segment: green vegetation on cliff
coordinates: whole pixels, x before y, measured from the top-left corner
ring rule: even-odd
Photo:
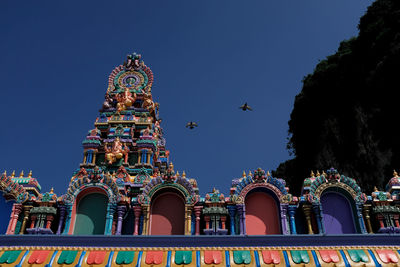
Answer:
[[[288,147],[295,157],[279,165],[273,174],[279,177],[285,177],[294,194],[299,193],[303,179],[309,176],[311,170],[324,170],[333,167],[346,176],[354,177],[366,192],[371,192],[374,186],[383,189],[395,168],[400,169],[400,100],[397,96],[400,91],[400,0],[377,0],[368,9],[367,13],[360,19],[358,36],[342,42],[337,52],[319,63],[313,72],[304,78],[302,91],[296,96],[294,106],[289,123],[289,137]]]

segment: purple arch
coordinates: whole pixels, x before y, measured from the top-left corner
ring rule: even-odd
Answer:
[[[325,192],[321,197],[320,202],[322,206],[323,216],[323,221],[325,228],[325,232],[328,234],[347,234],[356,233],[353,213],[351,205],[349,201],[346,197],[339,193],[335,192]]]

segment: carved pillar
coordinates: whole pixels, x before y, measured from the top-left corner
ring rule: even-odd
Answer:
[[[143,206],[142,213],[143,211],[143,228],[142,235],[148,235],[149,233],[149,226],[150,228],[149,221],[149,211],[150,207],[148,204],[147,206]]]
[[[186,206],[185,209],[186,213],[185,224],[185,235],[191,235],[191,220],[192,210],[192,206]]]
[[[66,216],[65,225],[64,229],[63,234],[68,234],[69,232],[69,230],[71,222],[72,205],[72,204],[69,203],[65,205],[66,209]]]
[[[363,207],[363,214],[366,222],[366,226],[368,233],[373,233],[372,227],[370,219],[370,211],[371,205],[369,204],[365,204]]]
[[[13,203],[12,212],[10,218],[9,225],[6,233],[7,235],[11,235],[15,234],[15,229],[18,219],[20,212],[21,214],[22,209],[22,205],[17,203],[15,203],[14,205]]]
[[[195,235],[200,235],[200,222],[201,210],[204,208],[201,206],[196,206],[194,207],[195,219]]]
[[[295,215],[297,208],[297,207],[293,205],[289,205],[288,208],[289,218],[290,224],[291,234],[297,234],[295,220]]]
[[[117,229],[115,235],[121,235],[122,227],[122,223],[123,217],[126,211],[126,206],[118,206],[117,209]]]
[[[210,227],[209,228],[210,224],[210,216],[205,216],[204,218],[205,222],[205,227],[207,228],[204,228],[208,230]]]
[[[27,223],[28,222],[30,209],[33,207],[31,206],[24,206],[24,217],[23,219],[21,228],[19,234],[24,234],[26,229]]]
[[[312,206],[314,213],[315,214],[318,228],[319,234],[323,234],[325,233],[323,224],[322,219],[322,210],[321,205],[317,204],[313,204]]]
[[[281,204],[280,206],[281,216],[282,232],[285,235],[289,234],[287,224],[288,220],[287,219],[287,214],[288,204]]]
[[[399,219],[399,214],[397,214],[393,215],[393,216],[395,224],[395,227],[400,228]]]
[[[358,218],[360,227],[361,233],[365,234],[367,233],[365,225],[362,214],[362,208],[363,204],[362,203],[358,203],[356,204],[357,214]]]
[[[106,220],[105,230],[104,235],[111,235],[112,231],[112,227],[113,217],[115,210],[115,204],[111,203],[108,203],[107,207]]]
[[[236,210],[236,206],[227,206],[230,218],[230,233],[231,235],[235,235],[236,234],[235,231],[235,218]]]
[[[142,208],[139,206],[135,206],[133,207],[135,219],[134,220],[134,231],[133,235],[138,235],[139,231],[140,216],[141,214]]]
[[[96,151],[93,151],[93,156],[92,163],[95,164],[96,162],[96,155],[97,155]]]
[[[312,229],[311,218],[311,206],[309,205],[303,205],[302,208],[305,215],[308,229],[308,234],[314,234]]]
[[[384,217],[380,214],[376,214],[378,215],[376,216],[379,222],[380,228],[380,229],[385,228],[384,222],[383,221]]]
[[[226,216],[222,216],[220,217],[221,223],[221,227],[222,229],[226,229],[226,223],[225,225],[226,221]]]
[[[63,205],[62,204],[59,208],[60,212],[60,217],[58,226],[56,234],[58,235],[61,234],[62,226],[64,222],[66,207]]]
[[[54,216],[52,215],[47,215],[46,218],[46,228],[49,229],[51,228],[51,225],[54,219]]]
[[[240,235],[245,235],[246,233],[245,216],[245,205],[243,204],[239,204],[238,203],[237,208],[239,214],[240,228]]]
[[[35,224],[37,217],[36,215],[31,215],[31,220],[30,229],[31,229],[35,228]]]

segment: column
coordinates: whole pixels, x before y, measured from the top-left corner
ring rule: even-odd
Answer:
[[[35,228],[35,224],[37,217],[36,215],[31,215],[31,223],[29,228],[31,229]]]
[[[115,211],[115,204],[109,203],[108,203],[107,207],[106,222],[104,235],[111,235],[112,229],[113,216]]]
[[[238,203],[237,208],[239,214],[240,228],[240,235],[245,235],[246,233],[245,216],[245,205],[243,204],[239,204]]]
[[[370,211],[371,205],[367,204],[366,204],[364,205],[363,206],[363,213],[366,223],[367,232],[369,233],[373,233],[370,217]]]
[[[222,229],[226,229],[226,216],[222,216],[220,217],[221,223],[221,227]]]
[[[192,206],[186,206],[185,208],[186,212],[185,225],[186,226],[185,235],[191,235],[191,220],[192,210]]]
[[[305,215],[308,229],[308,234],[314,234],[312,229],[311,218],[311,206],[309,205],[303,205],[302,208]]]
[[[195,235],[200,235],[200,222],[201,210],[204,208],[201,206],[196,206],[194,207],[195,219]]]
[[[147,206],[143,206],[142,213],[143,211],[143,228],[142,235],[148,235],[149,233],[149,210],[150,206],[146,205]]]
[[[362,205],[364,204],[360,203],[358,203],[356,204],[357,214],[358,218],[360,227],[361,233],[365,234],[367,233],[365,225],[362,214]]]
[[[289,233],[287,225],[288,220],[287,219],[287,214],[288,204],[282,204],[280,205],[281,217],[282,231],[284,235],[290,234]]]
[[[288,207],[289,219],[291,234],[297,234],[295,220],[295,215],[297,208],[295,205],[289,205]]]
[[[24,216],[21,228],[19,234],[24,234],[26,229],[27,223],[28,222],[30,209],[33,207],[31,206],[24,206]]]
[[[66,218],[65,225],[64,229],[63,234],[68,234],[69,232],[69,230],[71,222],[72,205],[72,204],[69,203],[65,205],[66,207]]]
[[[92,163],[95,164],[96,164],[96,156],[97,152],[96,154],[97,151],[98,150],[94,151],[93,152],[93,158]]]
[[[61,234],[62,226],[64,222],[66,207],[63,205],[62,205],[59,207],[60,211],[60,217],[58,227],[56,234],[59,235]]]
[[[325,233],[324,228],[322,221],[322,217],[321,212],[322,210],[320,204],[313,204],[312,207],[314,211],[314,215],[315,213],[318,228],[319,234],[323,234]]]
[[[6,233],[7,235],[11,235],[15,234],[15,229],[18,219],[20,212],[21,214],[22,209],[22,205],[20,204],[15,203],[12,208],[12,212],[10,216],[10,219],[8,228]]]
[[[122,223],[123,217],[126,211],[126,206],[118,206],[117,209],[117,229],[115,235],[121,235],[122,225]]]
[[[395,224],[396,229],[397,228],[400,228],[399,219],[399,215],[398,214],[394,214],[393,216]]]
[[[236,206],[232,206],[230,205],[228,206],[227,206],[230,218],[230,235],[234,235],[236,234],[235,231],[235,218],[236,210]]]
[[[380,228],[381,229],[385,228],[385,226],[383,220],[383,216],[381,214],[377,214],[377,216],[376,216],[379,222]]]
[[[211,220],[210,216],[204,216],[205,224],[205,226],[204,233],[208,235],[209,234],[210,234],[209,228],[210,230],[210,218]]]
[[[134,220],[134,231],[133,235],[138,235],[139,231],[140,216],[141,214],[142,208],[139,206],[135,206],[133,207],[135,219]]]
[[[52,215],[47,215],[46,218],[46,228],[49,229],[51,228],[52,221],[54,220],[54,216]]]

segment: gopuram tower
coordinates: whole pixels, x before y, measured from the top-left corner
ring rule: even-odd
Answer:
[[[108,86],[99,116],[95,122],[95,128],[89,131],[87,136],[83,142],[84,156],[80,168],[74,173],[67,192],[62,199],[64,206],[62,210],[58,230],[66,234],[104,234],[109,235],[132,234],[137,235],[158,234],[189,234],[193,231],[191,216],[194,205],[198,200],[198,190],[195,180],[186,178],[185,173],[175,173],[173,164],[169,160],[169,152],[165,147],[165,143],[159,117],[159,104],[154,101],[152,95],[153,73],[143,62],[139,54],[128,55],[124,64],[117,67],[112,71],[108,79]],[[152,200],[158,202],[150,216],[150,206]],[[148,227],[151,218],[152,227]]]

